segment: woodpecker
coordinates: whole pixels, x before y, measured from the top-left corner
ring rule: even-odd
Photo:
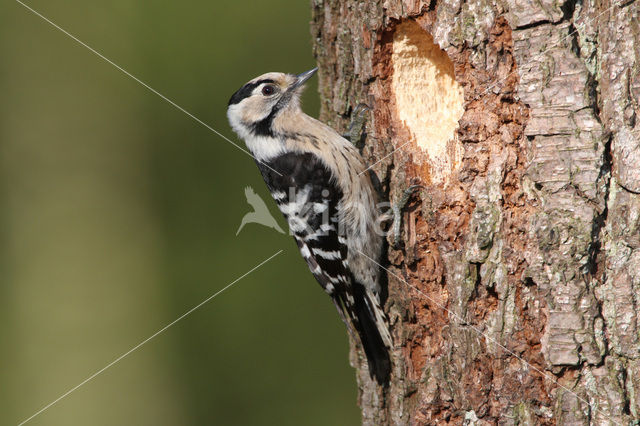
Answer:
[[[231,127],[244,141],[252,154],[272,196],[287,220],[292,234],[313,275],[332,300],[351,334],[357,334],[366,355],[370,374],[381,385],[388,384],[391,364],[390,351],[392,344],[387,318],[381,306],[380,268],[376,262],[380,259],[383,243],[382,233],[376,231],[379,215],[376,209],[376,194],[364,162],[357,149],[348,141],[327,125],[307,115],[301,110],[300,97],[305,82],[316,72],[316,68],[298,75],[273,72],[262,75],[248,82],[233,94],[229,101],[227,114]]]

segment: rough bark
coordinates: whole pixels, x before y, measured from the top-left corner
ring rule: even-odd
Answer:
[[[371,107],[363,152],[392,201],[412,182],[425,186],[405,210],[402,247],[389,250],[388,310],[395,340],[392,380],[388,389],[380,389],[368,376],[361,352],[352,344],[352,358],[360,388],[359,400],[365,424],[625,424],[640,421],[640,176],[640,15],[637,2],[517,0],[489,1],[313,0],[312,32],[320,70],[321,118],[341,130],[347,126],[352,109],[362,101]],[[456,86],[462,96],[457,117]],[[453,116],[458,128],[445,130]]]

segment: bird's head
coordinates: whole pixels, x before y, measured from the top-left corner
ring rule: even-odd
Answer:
[[[232,95],[229,101],[227,115],[232,128],[243,138],[254,136],[263,136],[272,135],[271,125],[276,117],[284,111],[300,110],[299,98],[305,83],[318,70],[315,68],[311,70],[298,75],[274,72],[268,73],[255,78],[244,85]]]

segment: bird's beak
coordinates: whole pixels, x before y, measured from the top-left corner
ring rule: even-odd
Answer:
[[[294,88],[297,88],[301,86],[309,79],[315,74],[318,69],[317,67],[310,70],[297,75],[296,78],[297,79],[294,85]]]

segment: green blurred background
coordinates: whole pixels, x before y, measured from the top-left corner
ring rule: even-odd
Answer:
[[[310,275],[291,238],[255,224],[248,225],[235,237],[242,216],[251,210],[243,195],[245,186],[253,187],[284,226],[252,159],[14,1],[0,4],[0,402],[0,425],[19,423],[197,304],[282,248],[283,253],[29,422],[34,425],[349,425],[359,423],[354,374],[349,365],[346,333],[333,306]],[[310,9],[308,2],[292,0],[229,2],[199,0],[187,2],[117,0],[105,2],[31,0],[26,3],[219,131],[237,141],[226,123],[226,103],[231,94],[247,80],[267,71],[301,72],[314,66],[309,29]],[[317,116],[317,93],[314,81],[305,95],[306,112]]]

